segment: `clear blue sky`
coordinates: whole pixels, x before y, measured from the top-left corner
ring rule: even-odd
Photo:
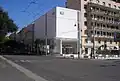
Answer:
[[[39,17],[52,8],[56,6],[64,6],[66,0],[0,0],[0,6],[4,7],[2,8],[4,9],[8,12],[9,16],[14,20],[17,25],[21,28],[30,23],[34,20]],[[36,2],[35,4],[31,2]]]

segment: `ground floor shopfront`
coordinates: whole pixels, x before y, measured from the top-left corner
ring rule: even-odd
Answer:
[[[77,54],[77,48],[78,50],[77,45],[77,39],[64,39],[60,38],[62,39],[56,39],[56,43],[55,41],[56,44],[54,49],[54,53],[59,54]],[[90,56],[92,54],[96,54],[96,52],[98,49],[102,44],[101,45],[99,44],[95,44],[94,49],[93,47],[93,43],[89,43],[87,44],[82,44],[81,53],[81,55],[86,56]],[[110,50],[115,48],[119,49],[118,46],[114,45],[111,45],[107,44],[107,49]]]

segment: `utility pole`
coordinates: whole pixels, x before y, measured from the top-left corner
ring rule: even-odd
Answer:
[[[47,12],[45,15],[45,49],[46,57],[48,52],[47,47]]]
[[[34,29],[35,23],[32,23],[32,51],[33,53],[34,41]]]
[[[81,19],[80,14],[81,12],[78,11],[77,13],[77,17],[78,27],[78,36],[77,45],[78,57],[79,58],[80,58],[81,52],[81,35],[80,34],[81,30],[80,25],[81,27],[80,22],[80,17]]]
[[[93,23],[93,51],[91,56],[93,57],[90,58],[93,58],[94,53],[95,55],[95,23]]]

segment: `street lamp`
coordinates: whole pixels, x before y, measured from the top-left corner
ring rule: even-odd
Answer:
[[[81,28],[79,27],[82,27],[80,21],[81,23],[81,16],[80,18],[81,14],[81,10],[80,13],[78,10],[77,15],[77,23],[78,25],[77,29],[78,33],[78,37],[77,40],[78,38],[77,42],[77,46],[78,54],[78,58],[80,58],[81,52],[81,45],[82,47],[81,42]]]

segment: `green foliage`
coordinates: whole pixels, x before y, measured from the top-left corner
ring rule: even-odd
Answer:
[[[18,28],[17,27],[13,20],[9,17],[7,12],[5,12],[0,6],[0,40],[1,42],[4,38],[6,34],[11,32],[11,33],[15,31],[17,31]]]

